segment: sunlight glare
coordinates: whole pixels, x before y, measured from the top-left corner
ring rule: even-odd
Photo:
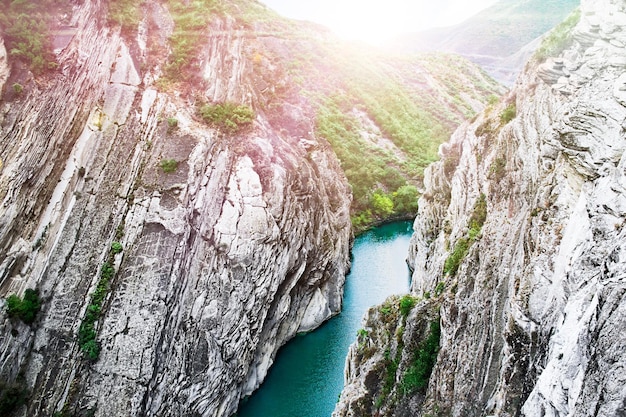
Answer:
[[[287,17],[313,21],[328,27],[341,37],[348,40],[360,40],[375,44],[379,44],[400,34],[415,32],[434,27],[448,26],[461,22],[496,2],[497,0],[341,0],[317,0],[313,2],[295,2],[291,0],[266,0],[265,3]]]

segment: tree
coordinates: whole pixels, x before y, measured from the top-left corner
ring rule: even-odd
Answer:
[[[393,193],[393,202],[396,212],[402,214],[409,214],[413,215],[417,213],[418,205],[418,191],[416,187],[411,185],[405,185],[397,189],[397,191]]]
[[[390,197],[385,194],[380,190],[375,190],[371,197],[371,204],[374,214],[378,216],[383,217],[387,216],[393,213],[394,209],[394,204]]]

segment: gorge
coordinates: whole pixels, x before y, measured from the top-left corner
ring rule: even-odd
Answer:
[[[340,313],[355,231],[418,210],[407,258],[413,271],[409,293],[369,309],[344,362],[346,383],[332,416],[382,416],[626,416],[626,335],[626,244],[626,4],[621,0],[588,0],[546,38],[508,93],[473,64],[453,55],[399,56],[340,42],[322,27],[281,18],[255,0],[116,0],[2,1],[0,46],[0,415],[25,417],[114,416],[229,416],[263,383],[282,345],[300,333],[309,332]]]
[[[352,220],[367,225],[390,214],[389,207],[400,208],[402,191],[420,184],[416,169],[436,158],[436,148],[462,119],[484,107],[489,95],[503,90],[476,67],[452,56],[400,59],[366,51],[345,49],[322,29],[280,19],[256,1],[69,1],[3,2],[0,77],[3,85],[0,117],[0,412],[20,416],[230,416],[242,398],[254,391],[264,379],[279,347],[298,333],[309,331],[339,312],[352,237]],[[368,155],[368,163],[355,164],[349,156]],[[53,36],[49,49],[44,48],[46,36]]]

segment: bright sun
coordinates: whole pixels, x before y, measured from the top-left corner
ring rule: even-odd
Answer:
[[[353,40],[361,40],[376,44],[380,43],[402,33],[413,32],[433,27],[451,25],[466,19],[486,7],[498,0],[367,0],[328,0],[304,1],[282,0],[264,0],[262,1],[279,13],[289,17],[317,22],[330,28],[342,38]]]

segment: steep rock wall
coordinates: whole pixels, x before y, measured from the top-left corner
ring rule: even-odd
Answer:
[[[347,365],[347,387],[334,415],[571,416],[617,416],[626,414],[626,360],[622,352],[626,341],[622,330],[626,308],[626,248],[626,175],[625,140],[626,103],[624,99],[626,62],[626,12],[623,1],[589,0],[582,3],[581,19],[559,56],[530,63],[505,101],[459,129],[440,151],[442,161],[428,168],[408,261],[414,269],[412,292],[421,298],[440,289],[441,338],[438,358],[426,390],[407,396],[398,395],[396,404],[384,402],[365,414],[357,403],[376,403],[364,377],[364,365],[375,366],[352,355]],[[487,214],[483,224],[471,222],[483,199]],[[399,385],[406,370],[400,361],[395,384]],[[423,332],[416,332],[413,341],[424,337]]]
[[[4,381],[20,381],[31,391],[30,400],[16,415],[48,416],[58,411],[71,415],[119,416],[123,415],[168,416],[190,415],[227,416],[233,413],[241,397],[256,389],[265,376],[279,347],[297,332],[309,330],[339,311],[351,235],[349,218],[350,190],[329,146],[312,134],[311,113],[283,102],[302,129],[296,131],[268,118],[258,106],[259,93],[251,79],[251,61],[243,49],[250,37],[231,28],[228,18],[215,23],[222,31],[210,39],[202,55],[206,99],[245,103],[258,111],[252,129],[231,136],[197,122],[193,104],[173,94],[160,93],[150,85],[160,70],[149,66],[141,73],[139,62],[146,62],[145,38],[167,39],[167,18],[162,26],[143,24],[138,40],[127,39],[101,21],[104,4],[88,1],[74,9],[71,25],[77,33],[59,55],[60,73],[41,83],[28,83],[22,95],[2,104],[0,194],[0,287],[2,296],[37,287],[44,303],[32,328],[0,312],[0,375]],[[97,327],[101,353],[97,362],[86,361],[77,344],[77,333],[99,280],[101,267],[111,258],[115,270]],[[179,162],[174,173],[165,173],[158,164],[168,158]],[[163,18],[168,11],[152,1],[145,7]],[[111,256],[111,242],[120,241],[124,251]],[[167,125],[170,118],[177,119],[177,126]]]

